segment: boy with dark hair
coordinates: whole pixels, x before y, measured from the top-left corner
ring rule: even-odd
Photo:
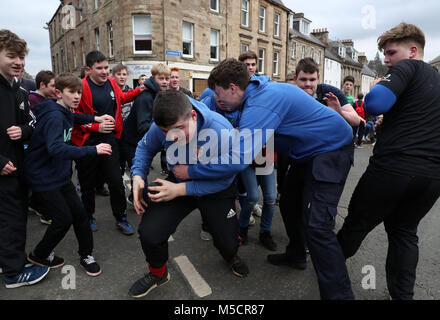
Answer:
[[[198,160],[202,152],[206,157],[206,161],[216,160],[218,171],[224,168],[218,156],[223,149],[221,143],[198,138],[201,133],[209,131],[221,137],[223,130],[233,130],[231,124],[222,116],[209,110],[205,105],[174,90],[159,92],[155,100],[153,116],[154,122],[151,128],[138,144],[132,169],[133,179],[134,204],[138,214],[143,213],[142,220],[139,229],[140,239],[150,272],[133,284],[128,293],[133,297],[138,298],[147,295],[152,289],[169,281],[170,277],[167,269],[168,251],[168,238],[187,215],[198,208],[208,224],[214,240],[214,246],[218,249],[224,260],[228,262],[234,274],[244,278],[249,272],[248,267],[237,255],[239,245],[237,216],[233,209],[236,193],[232,183],[236,174],[225,172],[222,179],[216,180],[207,175],[201,178],[184,181],[176,179],[171,172],[166,180],[158,179],[154,181],[161,186],[148,187],[148,200],[142,196],[151,163],[155,155],[164,147],[167,151],[169,163],[171,170],[176,163],[186,163],[192,159]],[[226,152],[231,153],[228,138]],[[209,155],[204,152],[209,149]]]
[[[269,262],[276,265],[287,265],[304,270],[306,263],[305,238],[317,276],[322,299],[354,299],[344,257],[334,232],[337,205],[343,190],[347,176],[353,161],[352,130],[346,121],[335,111],[322,105],[302,90],[289,84],[271,82],[269,78],[264,76],[249,78],[249,73],[245,64],[234,59],[226,59],[211,71],[208,84],[228,111],[237,110],[240,114],[239,128],[237,135],[245,141],[256,137],[256,132],[260,132],[261,143],[239,152],[240,159],[252,158],[259,153],[262,145],[274,138],[275,150],[280,154],[286,154],[295,161],[287,176],[289,197],[283,197],[287,203],[283,219],[290,241],[285,253],[268,255]],[[227,173],[241,172],[249,163],[234,164],[234,159],[230,159],[228,163],[221,166],[221,170],[210,163],[206,164],[180,165],[173,168],[175,176],[180,179],[197,179],[208,176],[212,179],[219,179]],[[329,102],[333,104],[336,97],[331,97]]]
[[[113,78],[109,77],[109,67],[107,58],[100,51],[93,51],[86,55],[86,69],[87,75],[82,81],[84,87],[80,104],[76,111],[78,113],[100,116],[106,114],[110,115],[114,118],[114,122],[108,121],[84,125],[74,125],[72,133],[72,142],[78,146],[93,146],[100,143],[109,143],[112,148],[112,154],[99,157],[91,156],[76,160],[79,181],[81,188],[81,196],[85,209],[89,215],[91,231],[97,231],[97,225],[93,215],[95,211],[95,189],[98,174],[102,174],[109,188],[111,208],[116,221],[116,226],[123,234],[131,235],[135,232],[128,222],[126,216],[126,203],[125,192],[120,167],[118,140],[121,136],[123,123],[121,113],[121,105],[133,100],[143,91],[144,87],[139,88],[123,93]]]
[[[28,106],[18,98],[19,84],[16,80],[25,65],[25,57],[28,52],[27,45],[25,41],[9,30],[0,30],[0,109],[2,113],[0,121],[0,173],[0,267],[4,275],[5,288],[13,288],[36,283],[43,279],[49,271],[49,267],[30,266],[26,265],[26,255],[25,251],[27,211],[28,203],[27,190],[23,175],[23,164],[24,152],[23,143],[31,137],[34,128],[30,125],[32,118]]]
[[[239,56],[238,60],[246,64],[249,72],[249,76],[253,76],[254,74],[258,76],[257,69],[258,56],[257,55],[254,51],[250,51],[250,50],[243,53]]]
[[[96,122],[101,123],[107,120],[114,121],[110,115],[97,116],[78,114],[71,111],[77,108],[80,102],[83,85],[79,78],[71,74],[63,74],[56,78],[55,85],[56,100],[48,99],[35,107],[37,118],[37,125],[26,153],[25,162],[25,175],[35,198],[49,214],[53,221],[47,229],[43,238],[28,256],[28,260],[35,264],[52,268],[56,268],[64,265],[64,259],[54,255],[53,250],[64,237],[72,224],[79,246],[80,263],[88,275],[97,276],[102,272],[92,255],[93,245],[93,239],[87,215],[71,180],[71,160],[93,155],[111,155],[111,145],[102,143],[95,146],[80,147],[69,145],[73,123],[78,123],[82,124]]]
[[[390,69],[385,77],[373,83],[372,90],[365,96],[365,109],[367,114],[378,115],[383,114],[383,118],[369,165],[354,191],[348,209],[348,214],[338,236],[345,258],[355,255],[365,236],[383,221],[389,244],[386,262],[386,274],[388,289],[392,299],[413,299],[419,251],[417,231],[419,223],[430,210],[440,195],[440,113],[440,73],[434,68],[423,61],[425,38],[423,33],[416,25],[402,23],[383,34],[378,39],[379,49],[383,51],[385,57],[384,62]]]
[[[346,76],[343,80],[343,91],[346,98],[349,103],[353,106],[354,104],[354,99],[350,94],[354,87],[355,81],[354,77],[350,75],[348,76]]]

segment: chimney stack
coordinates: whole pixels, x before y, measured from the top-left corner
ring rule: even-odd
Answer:
[[[314,29],[312,33],[312,35],[318,39],[325,44],[328,45],[328,43],[329,33],[327,28],[322,28],[318,29]]]

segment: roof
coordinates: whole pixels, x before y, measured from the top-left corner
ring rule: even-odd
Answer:
[[[376,78],[376,72],[375,72],[369,68],[366,64],[363,65],[362,74],[365,75],[370,76],[374,78]]]
[[[268,2],[283,8],[284,9],[288,11],[292,11],[292,10],[285,6],[283,2],[281,1],[283,0],[265,0]]]
[[[440,56],[438,56],[438,57],[431,61],[430,64],[435,64],[440,63]]]
[[[290,28],[289,31],[290,34],[294,36],[292,37],[298,37],[305,40],[316,44],[323,47],[326,47],[326,45],[311,34],[309,35],[304,34],[292,28]]]
[[[332,49],[331,51],[331,48],[327,47],[325,49],[325,57],[332,60],[336,61],[340,63],[342,63],[342,61],[341,57],[334,53]]]

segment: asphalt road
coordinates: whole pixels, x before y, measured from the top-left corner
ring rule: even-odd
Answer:
[[[194,211],[181,224],[169,243],[169,271],[171,275],[171,281],[165,285],[152,291],[144,300],[189,300],[193,301],[228,300],[316,300],[320,298],[315,274],[309,258],[307,270],[302,271],[294,270],[287,267],[274,267],[265,260],[269,252],[258,243],[259,217],[256,225],[249,229],[249,244],[240,248],[239,254],[250,266],[250,275],[245,280],[234,276],[210,241],[202,241],[199,236],[201,223],[199,211]],[[52,270],[44,280],[33,286],[10,289],[0,286],[0,300],[36,300],[131,300],[127,292],[131,285],[147,271],[145,259],[137,235],[129,236],[122,235],[115,227],[108,197],[97,196],[97,210],[96,214],[99,230],[94,235],[95,246],[94,255],[104,272],[95,279],[86,275],[79,264],[76,241],[72,229],[55,250],[56,254],[66,259],[66,266]],[[358,300],[385,300],[389,298],[385,277],[385,260],[387,248],[387,237],[381,224],[366,238],[357,254],[347,262],[353,289]],[[439,202],[419,225],[420,256],[415,291],[415,299],[420,300],[440,299],[440,286],[439,267],[440,263]],[[364,149],[355,149],[355,165],[351,170],[339,206],[339,215],[337,221],[337,230],[341,226],[352,193],[368,162],[372,149],[371,145],[366,145]],[[27,250],[33,249],[44,233],[46,226],[42,225],[36,215],[31,213],[28,217],[28,229]],[[281,252],[287,243],[283,223],[277,206],[274,218],[272,232]],[[130,205],[128,211],[128,219],[136,228],[140,219]],[[158,157],[153,164],[155,169],[150,173],[150,181],[160,176]],[[362,282],[368,275],[370,289],[363,289]],[[362,271],[365,266],[370,269]]]

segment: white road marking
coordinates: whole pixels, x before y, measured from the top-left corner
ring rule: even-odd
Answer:
[[[212,294],[212,291],[210,287],[207,283],[201,276],[186,256],[179,256],[174,259],[183,274],[195,293],[199,297],[205,297]]]

